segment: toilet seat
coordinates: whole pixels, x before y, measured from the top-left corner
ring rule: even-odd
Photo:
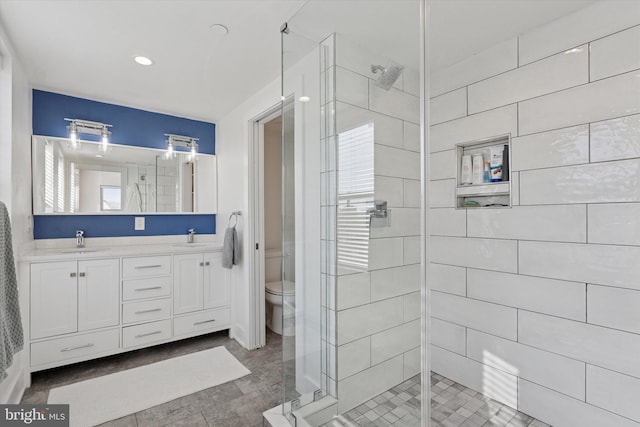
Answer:
[[[295,295],[295,283],[286,280],[282,281],[270,282],[266,283],[265,288],[266,292],[271,294],[278,295]],[[284,292],[282,291],[284,287]]]

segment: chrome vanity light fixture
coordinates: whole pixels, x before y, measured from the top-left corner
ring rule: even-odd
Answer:
[[[109,145],[111,132],[107,129],[113,125],[86,120],[66,118],[63,120],[71,122],[68,127],[70,143],[73,149],[78,149],[80,145],[78,139],[78,134],[85,134],[100,135],[101,139],[100,151],[107,152]]]
[[[197,145],[198,138],[195,138],[187,136],[171,134],[164,134],[167,138],[166,142],[167,144],[167,151],[165,155],[166,159],[175,157],[177,147],[181,147],[185,148],[189,150],[189,161],[195,161],[197,153],[198,143]]]

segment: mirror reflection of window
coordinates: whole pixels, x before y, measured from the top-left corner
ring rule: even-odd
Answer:
[[[374,206],[374,126],[372,122],[340,133],[338,137],[338,164],[337,255],[338,267],[343,274],[352,271],[364,271],[368,270],[369,250],[369,231],[370,225],[367,210]]]
[[[118,211],[122,209],[122,194],[121,187],[105,186],[100,186],[101,200],[101,211]]]

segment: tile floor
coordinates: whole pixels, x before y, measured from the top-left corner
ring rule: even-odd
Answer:
[[[440,375],[431,373],[431,427],[551,427],[525,414],[498,402]],[[383,393],[324,425],[321,427],[334,427],[373,426],[416,427],[420,426],[420,377],[416,376]]]
[[[32,384],[23,397],[22,403],[46,403],[50,389],[60,386],[92,378],[223,345],[232,354],[251,371],[251,375],[180,398],[101,425],[100,427],[174,427],[184,426],[193,427],[262,427],[262,413],[282,402],[281,375],[282,340],[280,336],[267,332],[267,346],[261,349],[249,351],[243,348],[224,331],[216,333],[156,346],[90,361],[40,372],[33,375]],[[285,369],[288,386],[293,380],[293,368],[288,366]]]
[[[33,374],[32,385],[25,393],[22,403],[46,404],[50,389],[88,379],[223,345],[231,353],[250,370],[251,374],[234,381],[204,390],[101,425],[100,427],[263,427],[262,412],[282,402],[282,337],[268,331],[266,347],[252,351],[246,351],[224,331],[211,334],[40,372]],[[431,378],[431,404],[432,412],[431,427],[548,427],[550,426],[433,372]],[[407,427],[420,426],[420,376],[415,376],[326,424],[322,427],[384,426]],[[285,380],[288,390],[293,390],[295,366],[291,359],[285,365]]]

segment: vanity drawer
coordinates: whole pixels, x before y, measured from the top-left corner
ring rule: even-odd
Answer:
[[[171,291],[171,276],[166,276],[164,277],[160,277],[144,279],[123,280],[123,288],[122,293],[124,301],[148,298],[169,296]]]
[[[124,258],[123,261],[123,279],[140,278],[167,275],[171,274],[171,258],[170,254],[165,256],[136,257]]]
[[[100,353],[117,350],[119,347],[119,329],[112,329],[103,331],[69,337],[55,339],[31,344],[31,365],[36,366]]]
[[[161,319],[169,318],[171,314],[171,301],[168,297],[164,299],[146,301],[134,302],[123,304],[122,314],[123,312],[123,324],[128,324]]]
[[[144,344],[165,340],[171,338],[171,319],[164,320],[135,326],[123,327],[123,348],[135,347]]]
[[[223,329],[229,325],[230,321],[230,311],[229,307],[224,309],[208,310],[174,318],[174,335],[176,336],[185,335],[201,331],[219,329]]]

